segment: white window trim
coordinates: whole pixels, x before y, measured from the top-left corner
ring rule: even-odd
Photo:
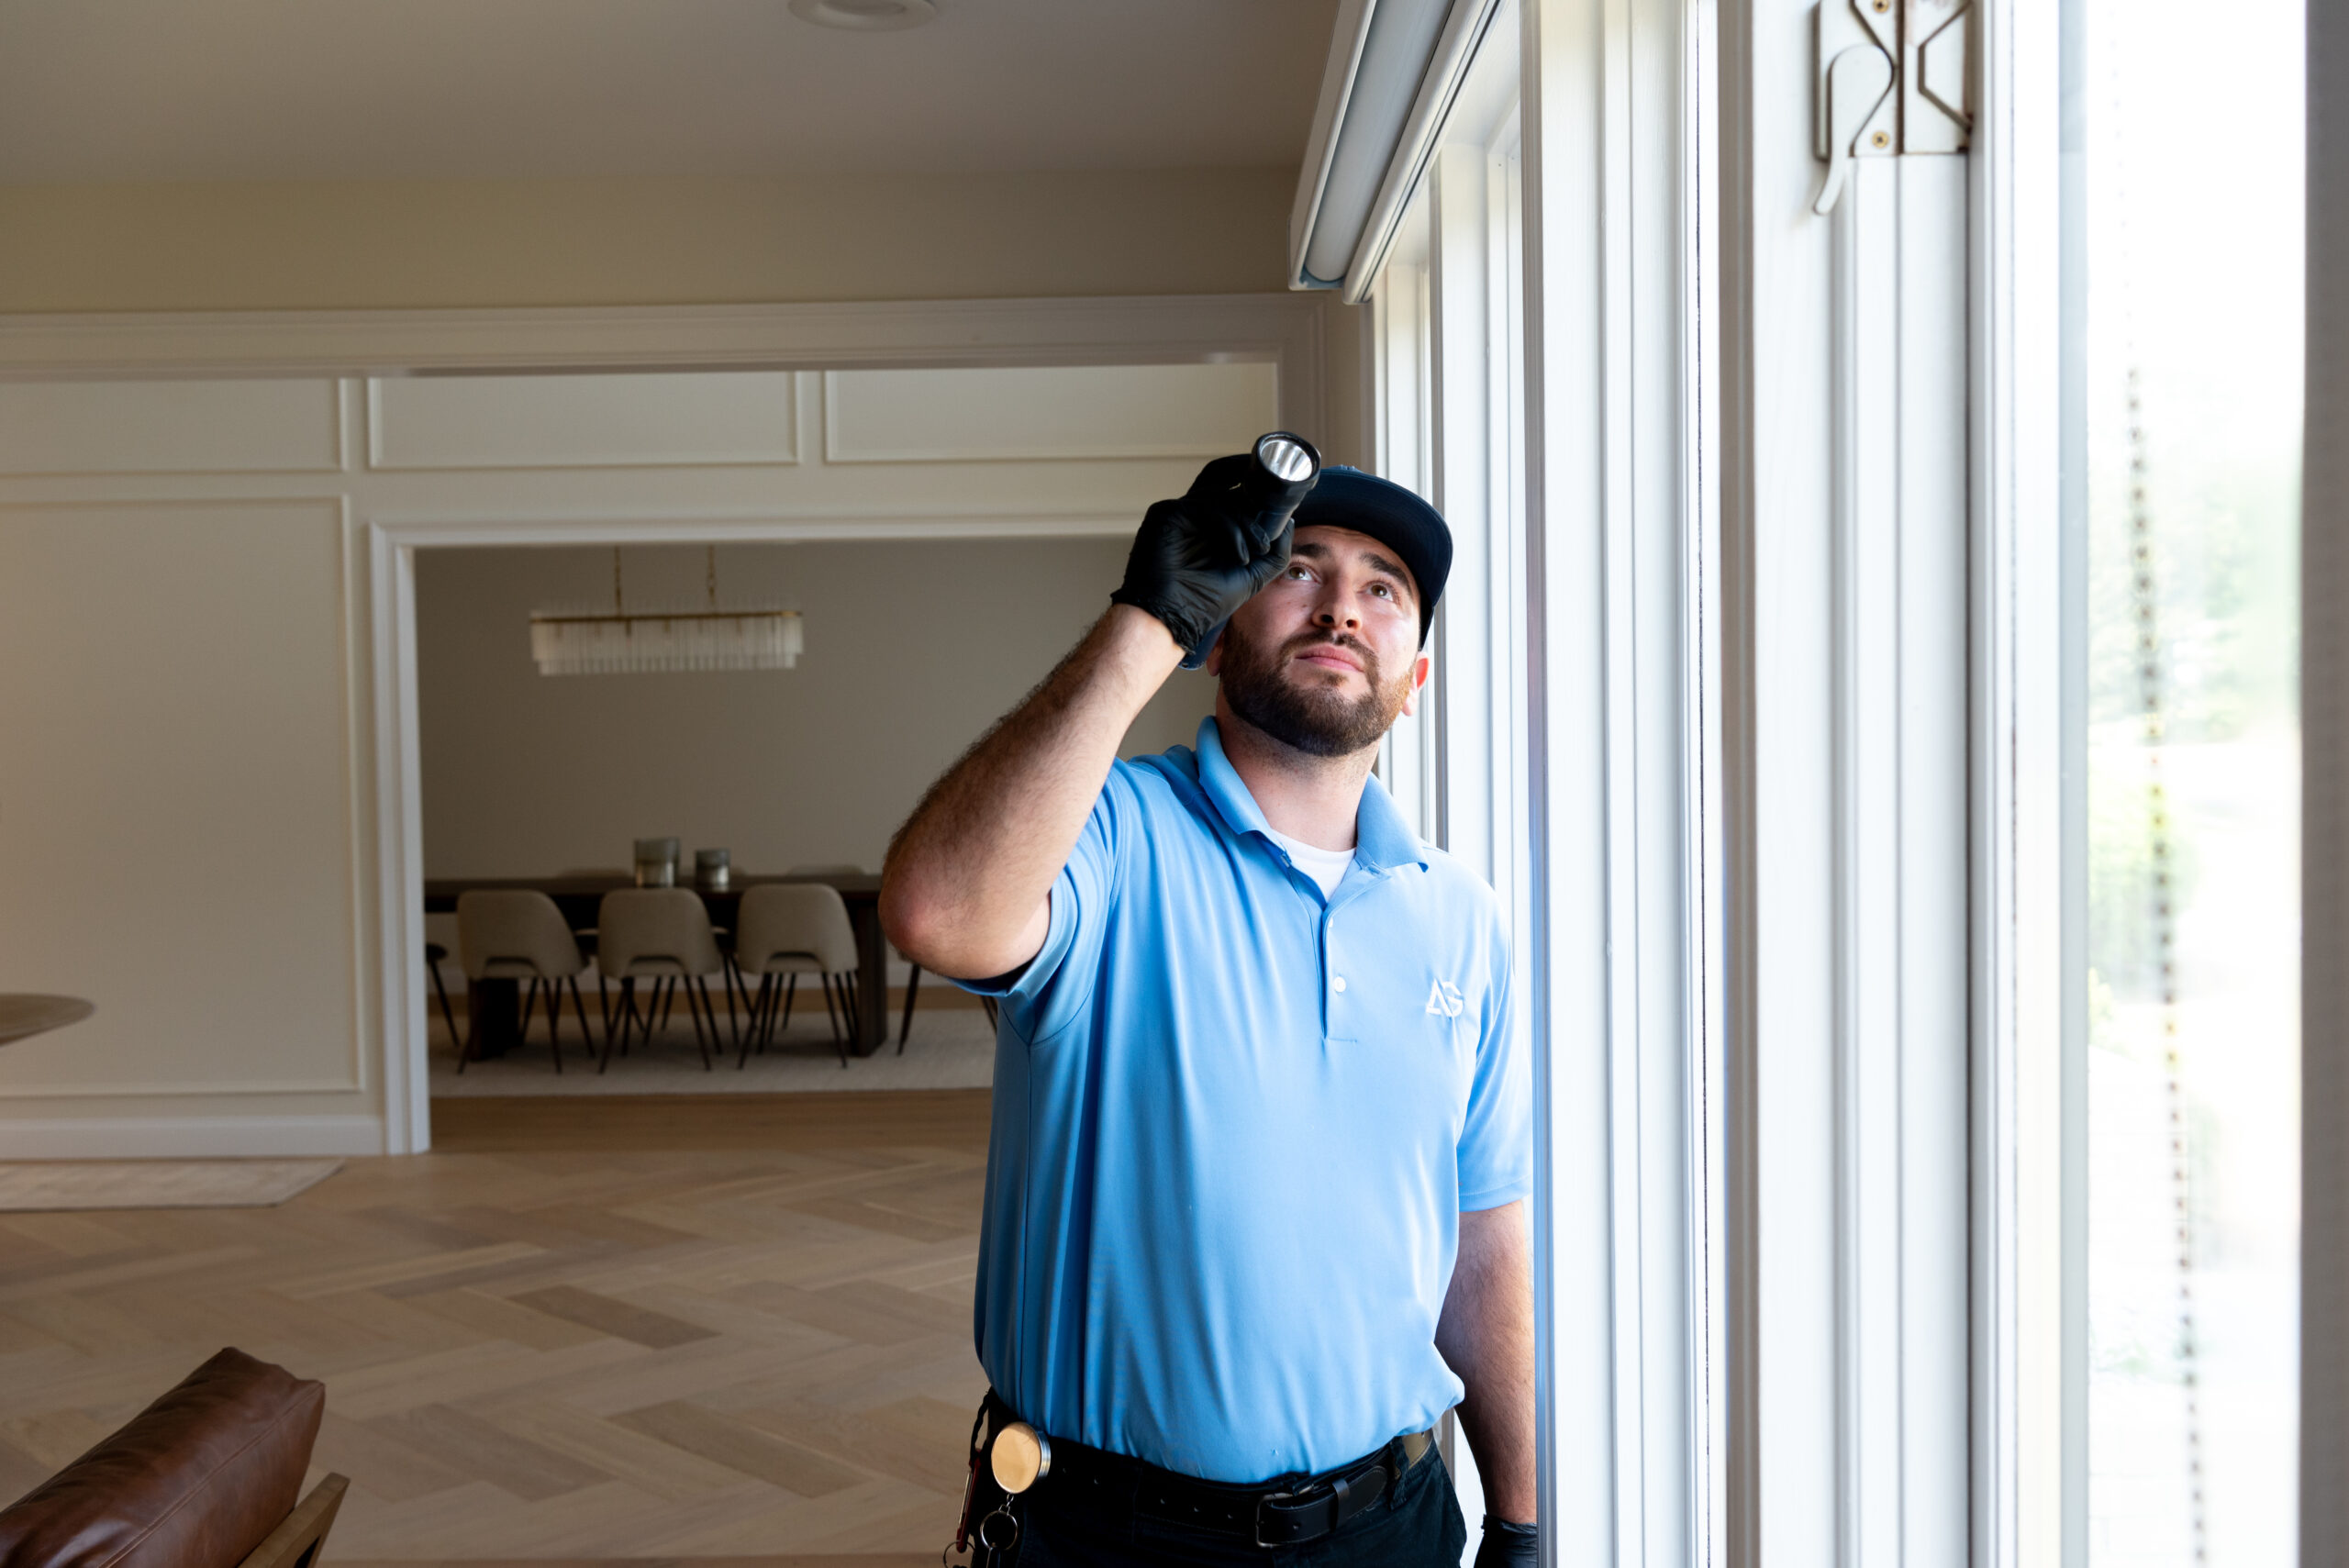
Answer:
[[[1720,1275],[1721,847],[1712,590],[1717,518],[1700,473],[1712,338],[1698,302],[1706,239],[1697,201],[1711,167],[1700,110],[1709,92],[1709,11],[1675,0],[1615,10],[1583,0],[1527,0],[1497,17],[1373,295],[1382,469],[1436,500],[1453,525],[1458,557],[1437,630],[1438,701],[1423,725],[1397,735],[1387,776],[1433,838],[1487,874],[1515,917],[1521,1016],[1535,1043],[1537,1308],[1545,1562],[1687,1563],[1713,1557],[1722,1496]],[[1488,80],[1496,57],[1518,77],[1515,105]]]
[[[1424,211],[1417,207],[1403,219],[1393,252],[1366,304],[1371,338],[1372,435],[1368,461],[1371,470],[1431,499],[1433,373],[1429,344],[1429,291]],[[1446,686],[1438,656],[1439,673],[1420,695],[1415,715],[1398,720],[1383,742],[1377,770],[1405,817],[1429,842],[1446,845],[1442,754],[1434,736]]]
[[[1970,158],[1868,167],[1834,218],[1813,218],[1808,5],[1731,5],[1692,0],[1525,0],[1522,18],[1529,851],[1520,968],[1534,998],[1542,1170],[1538,1274],[1545,1562],[2055,1564],[2060,1559],[2060,833],[2056,700],[2054,18],[1983,0],[1979,117]],[[1476,302],[1445,282],[1457,149],[1432,163],[1426,238],[1398,239],[1375,338],[1414,376],[1385,382],[1394,470],[1453,510],[1476,508],[1450,415],[1476,418],[1445,349]],[[1469,678],[1491,633],[1464,613],[1439,639],[1443,696],[1421,816],[1465,849],[1499,840],[1501,801],[1476,781],[1494,743],[1475,712],[1505,682]]]
[[[2062,202],[2060,160],[2063,42],[2058,7],[1987,0],[1980,21],[1979,109],[1970,165],[1973,458],[1972,651],[1974,955],[1974,1562],[1983,1568],[2055,1568],[2065,1563],[2065,1514],[2086,1505],[2066,1487],[2085,1485],[2084,1467],[2066,1466],[2063,1387],[2086,1369],[2065,1365],[2065,975],[2087,962],[2064,916],[2064,583],[2061,490]]]
[[[2349,1561],[2349,1499],[2338,1481],[2349,1461],[2349,1361],[2338,1350],[2349,1325],[2349,1156],[2338,1132],[2349,1109],[2349,791],[2340,764],[2349,743],[2349,634],[2337,617],[2303,610],[2300,682],[2303,742],[2302,1160],[2299,1554],[2313,1568]],[[2349,117],[2342,114],[2339,66],[2349,70],[2349,18],[2336,6],[2309,7],[2308,251],[2301,584],[2302,606],[2337,605],[2349,592],[2349,457],[2337,435],[2349,413]]]
[[[2053,1564],[2060,1561],[2060,971],[2055,123],[2058,48],[2054,9],[1981,0],[1975,148],[1955,172],[1921,160],[1866,161],[1831,219],[1812,218],[1807,6],[1750,2],[1722,8],[1723,448],[1731,797],[1734,1187],[1730,1562]],[[1945,1018],[1898,1010],[1913,993],[1945,995],[1953,935],[1962,940],[1967,1124],[1954,1148],[1947,1119],[1909,1100],[1897,1137],[1868,1114],[1888,1060],[1899,1082],[1952,1068]],[[1887,751],[1880,726],[1894,718],[1910,731],[1963,723],[1965,787],[1953,803],[1945,764]],[[1886,539],[1946,551],[1963,526],[1963,607],[1884,557]],[[1902,922],[1891,995],[1871,962],[1874,911]],[[1963,436],[1964,516],[1949,515],[1951,438]],[[1962,1194],[1965,1232],[1954,1267],[1946,1214]],[[1945,617],[1961,607],[1964,652],[1954,659]],[[1968,1294],[1960,1325],[1948,1319],[1953,1276]],[[1919,613],[1943,619],[1927,643],[1910,634]],[[1953,831],[1965,846],[1954,888],[1945,860]],[[1965,1363],[1961,1396],[1943,1386],[1954,1354]],[[1920,1183],[1943,1218],[1918,1212]]]
[[[1532,956],[1540,1179],[1547,1204],[1536,1232],[1546,1562],[1685,1564],[1714,1556],[1718,1522],[1709,1431],[1720,1362],[1707,1283],[1717,1251],[1715,1081],[1717,940],[1707,882],[1718,851],[1707,593],[1714,513],[1703,501],[1708,345],[1701,203],[1709,12],[1682,0],[1524,0],[1522,130],[1525,231],[1527,639],[1532,917],[1520,949]]]

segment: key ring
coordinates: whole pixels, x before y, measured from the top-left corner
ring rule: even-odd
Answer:
[[[1020,1533],[1019,1522],[1009,1509],[1008,1500],[981,1519],[977,1533],[978,1542],[993,1554],[1006,1553],[1017,1545]],[[1001,1519],[1004,1528],[1001,1540],[996,1540],[995,1526]]]

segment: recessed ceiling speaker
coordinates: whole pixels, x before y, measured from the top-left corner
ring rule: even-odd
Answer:
[[[932,0],[787,0],[790,12],[804,20],[818,26],[843,30],[868,31],[904,30],[933,20],[938,13]]]

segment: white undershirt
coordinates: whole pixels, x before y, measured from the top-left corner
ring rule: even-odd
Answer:
[[[1354,858],[1355,851],[1352,849],[1331,851],[1315,847],[1267,828],[1267,835],[1288,853],[1295,864],[1319,884],[1326,899],[1333,894]]]

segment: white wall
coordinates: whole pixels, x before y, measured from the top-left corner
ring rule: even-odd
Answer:
[[[617,862],[638,833],[722,839],[748,868],[809,858],[875,861],[890,827],[940,765],[1038,677],[1104,602],[1141,509],[1295,409],[1310,434],[1319,394],[1286,396],[1275,363],[1169,347],[1164,307],[1139,302],[1133,336],[1149,357],[1192,361],[1135,366],[0,383],[0,991],[67,992],[97,1003],[92,1020],[0,1050],[0,1158],[379,1151],[421,1140],[421,969],[409,965],[413,829],[436,862],[521,872]],[[808,614],[808,656],[776,676],[539,678],[521,663],[523,614],[539,596],[598,597],[603,555],[502,549],[520,542],[633,547],[646,592],[666,570],[698,586],[694,539],[724,539],[729,591],[768,569]],[[531,759],[577,746],[638,795],[582,806],[563,834],[511,806],[473,838],[416,783],[424,734],[474,753],[496,789],[576,778],[581,769]],[[1057,344],[1115,317],[1094,304],[979,311],[944,340]],[[506,677],[484,665],[481,700],[584,704],[533,717],[431,693],[440,661],[473,634],[513,651]],[[771,780],[779,807],[692,791],[685,732],[721,735],[738,750],[708,772]],[[612,729],[595,704],[648,690],[654,701],[619,728],[687,722],[674,745]],[[1186,738],[1206,695],[1195,687],[1153,715],[1151,745]],[[410,687],[403,638],[409,551],[428,626]],[[939,332],[940,310],[860,312],[871,334]],[[427,322],[435,353],[459,356],[498,326]],[[1279,298],[1241,306],[1230,319],[1311,320]],[[324,319],[321,332],[405,330],[397,320]],[[584,329],[642,336],[658,324],[596,319]],[[430,632],[448,594],[462,632]],[[539,578],[554,567],[582,571],[580,588]],[[909,717],[904,692],[944,681]],[[683,711],[704,701],[724,707],[710,725]],[[509,726],[531,741],[498,751]]]
[[[686,847],[726,846],[741,871],[781,871],[796,862],[854,862],[877,870],[888,839],[928,784],[1045,674],[1102,610],[1122,571],[1126,542],[1115,538],[719,546],[717,557],[722,603],[785,605],[802,610],[807,651],[792,671],[541,677],[529,659],[526,617],[534,607],[609,600],[614,552],[600,549],[448,549],[419,551],[417,573],[424,851],[428,875],[508,875],[627,864],[632,838],[679,835]],[[621,551],[630,600],[690,605],[704,594],[705,551],[687,546],[635,547]],[[1129,754],[1188,742],[1213,699],[1213,683],[1195,673],[1170,681],[1129,736]]]

